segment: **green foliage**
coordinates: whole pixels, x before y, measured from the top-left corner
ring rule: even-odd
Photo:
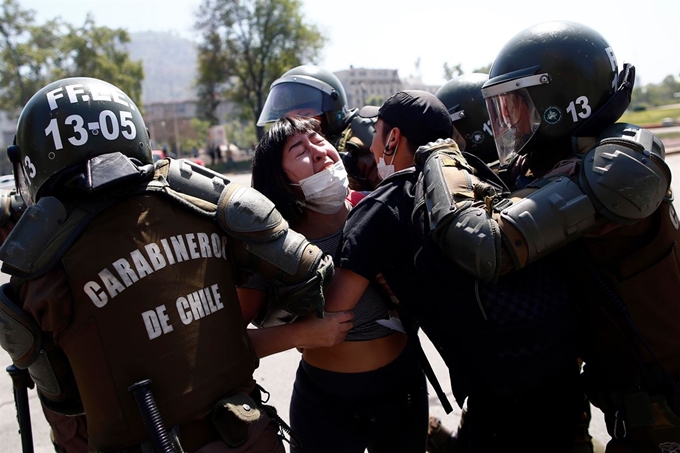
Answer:
[[[199,47],[199,74],[197,86],[203,117],[217,124],[216,107],[222,97],[226,97],[240,107],[242,117],[255,124],[260,114],[271,83],[288,69],[314,60],[325,43],[325,39],[314,25],[306,24],[301,12],[302,6],[301,0],[203,0],[198,13],[195,29],[201,33],[202,41]],[[256,128],[258,136],[262,135],[263,128]]]
[[[670,74],[659,84],[650,84],[640,87],[635,87],[633,91],[631,102],[631,106],[636,109],[642,109],[650,107],[676,103],[680,101],[676,96],[680,96],[680,81]]]
[[[141,104],[141,84],[143,77],[143,68],[141,62],[132,62],[124,46],[130,41],[127,32],[121,29],[114,30],[106,27],[97,27],[92,17],[88,16],[83,26],[79,29],[56,18],[40,25],[35,23],[33,10],[22,10],[17,0],[3,0],[0,6],[0,110],[17,113],[36,91],[53,81],[66,77],[81,76],[98,78],[112,83],[128,94],[137,104]]]
[[[446,61],[443,66],[444,76],[444,81],[448,81],[464,73],[461,63],[454,65],[449,65]]]
[[[57,78],[78,76],[82,75],[97,78],[111,83],[121,89],[137,104],[141,104],[142,81],[144,77],[142,61],[134,62],[129,59],[129,54],[124,45],[130,42],[129,34],[123,29],[112,29],[105,27],[97,27],[92,16],[88,15],[83,26],[79,29],[67,24],[67,31],[59,41],[58,52],[62,57],[64,63],[62,67],[55,70],[53,75]]]
[[[463,74],[464,74],[461,63],[454,65],[450,65],[445,62],[443,67],[444,75],[444,80],[448,81]],[[490,74],[491,63],[487,65],[476,69],[470,72],[475,73]]]
[[[190,135],[198,138],[182,138],[180,148],[184,150],[182,154],[185,156],[191,155],[193,148],[200,149],[206,146],[206,139],[210,125],[208,121],[198,119],[193,117],[190,121],[190,126],[195,133]]]
[[[384,103],[385,99],[384,96],[377,95],[370,95],[366,101],[366,105],[376,106],[380,106]]]
[[[235,119],[225,123],[226,136],[228,137],[228,141],[242,149],[248,149],[252,144],[257,142],[257,137],[254,123]]]
[[[643,126],[657,126],[661,124],[664,118],[671,118],[680,124],[680,107],[676,107],[674,108],[661,108],[649,109],[641,111],[636,111],[628,110],[621,118],[618,122],[626,122]]]
[[[476,73],[489,74],[490,72],[491,67],[491,63],[490,63],[487,65],[473,70],[472,73]]]

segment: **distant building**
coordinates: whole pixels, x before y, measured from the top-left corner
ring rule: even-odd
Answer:
[[[13,143],[13,141],[16,131],[17,118],[13,118],[9,116],[7,112],[0,112],[0,146],[3,150]]]
[[[398,70],[392,69],[379,69],[357,68],[351,67],[347,70],[338,71],[334,73],[338,78],[344,87],[347,97],[348,107],[351,108],[361,107],[367,104],[370,98],[379,99],[378,106],[390,96],[402,89],[402,83],[398,75]]]
[[[144,103],[144,119],[151,135],[152,145],[155,149],[162,149],[164,145],[173,153],[179,155],[182,151],[180,145],[181,140],[189,138],[199,138],[204,141],[205,137],[195,137],[196,131],[191,125],[191,120],[197,117],[197,106],[198,102],[195,98],[182,101]],[[224,120],[235,108],[232,102],[221,102],[217,109],[217,118]]]
[[[435,94],[437,90],[442,86],[440,85],[428,85],[422,82],[422,78],[415,76],[410,76],[402,79],[404,89],[411,90],[420,90],[429,92]]]
[[[434,94],[439,89],[440,85],[425,85],[420,78],[411,76],[400,80],[397,69],[380,69],[358,68],[350,67],[350,69],[338,71],[334,73],[341,82],[346,92],[348,105],[349,108],[361,107],[370,103],[379,105],[385,100],[393,94],[401,90],[408,89],[414,89],[427,91]]]

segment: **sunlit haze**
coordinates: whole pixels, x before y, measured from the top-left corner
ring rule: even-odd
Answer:
[[[613,48],[619,63],[630,62],[636,66],[640,84],[659,83],[668,75],[680,76],[680,3],[676,0],[619,1],[615,2],[576,0],[549,3],[525,0],[490,0],[486,1],[422,0],[411,2],[396,2],[389,0],[346,0],[339,2],[324,0],[303,0],[303,13],[308,23],[317,25],[328,40],[319,64],[333,71],[357,67],[398,69],[400,77],[421,76],[424,83],[436,85],[445,83],[443,66],[461,64],[464,71],[469,72],[490,64],[505,42],[521,30],[536,23],[551,20],[568,20],[582,23],[599,31]],[[38,23],[59,16],[75,26],[82,25],[87,13],[91,12],[97,25],[115,28],[125,28],[132,32],[151,30],[172,31],[189,38],[199,38],[192,29],[200,0],[18,0],[23,8],[36,10]]]

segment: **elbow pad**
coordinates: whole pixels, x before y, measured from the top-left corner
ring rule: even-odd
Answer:
[[[485,282],[494,281],[499,276],[501,265],[501,234],[497,223],[486,210],[484,202],[475,202],[475,200],[495,195],[494,189],[469,172],[469,167],[460,163],[462,156],[454,156],[447,154],[432,154],[426,161],[423,167],[423,175],[424,195],[432,238],[434,242],[447,258],[470,275]]]
[[[510,254],[515,268],[521,268],[585,234],[598,224],[595,208],[589,198],[574,181],[565,176],[556,179],[541,188],[532,191],[522,198],[507,199],[497,204],[494,208],[496,218],[505,239],[504,250]]]
[[[34,319],[14,302],[14,292],[9,283],[0,286],[0,345],[9,355],[13,362],[18,368],[27,369],[32,380],[37,386],[41,400],[48,408],[56,412],[68,415],[75,415],[83,413],[83,408],[70,365],[63,351],[55,346],[43,333]]]
[[[579,177],[579,183],[584,191],[591,199],[599,214],[616,223],[629,224],[649,216],[657,209],[667,196],[671,180],[671,172],[664,160],[665,152],[661,140],[648,130],[631,124],[617,123],[604,131],[598,144],[586,154]]]
[[[318,271],[322,268],[324,278],[332,276],[332,260],[325,260],[323,252],[319,248],[312,244],[302,235],[290,229],[288,225],[271,201],[255,189],[230,183],[225,189],[220,197],[217,208],[217,218],[222,229],[235,238],[237,243],[232,249],[236,262],[246,269],[261,274],[266,278],[284,284],[298,284],[320,276]]]
[[[303,236],[291,229],[270,200],[254,189],[234,183],[224,176],[207,168],[186,160],[168,159],[157,164],[157,172],[161,177],[158,187],[176,200],[204,215],[215,218],[222,229],[232,238],[230,249],[234,261],[239,267],[262,275],[266,278],[284,284],[300,284],[316,277],[319,269],[324,268],[322,274],[329,278],[333,275],[332,264],[323,259],[323,253]]]
[[[324,253],[302,235],[290,229],[286,222],[269,199],[254,189],[231,184],[225,190],[220,198],[217,208],[218,220],[221,227],[237,241],[230,249],[235,262],[244,268],[261,275],[274,283],[274,291],[269,304],[254,323],[262,328],[294,321],[299,317],[315,312],[318,318],[323,318],[325,302],[323,289],[331,280],[334,274],[334,264],[331,256]]]

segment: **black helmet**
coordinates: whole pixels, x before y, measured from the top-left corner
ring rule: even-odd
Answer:
[[[482,90],[488,110],[501,164],[509,162],[512,156],[542,149],[550,149],[550,144],[571,137],[576,129],[609,101],[618,88],[617,62],[613,51],[606,40],[595,30],[577,23],[562,21],[555,21],[538,24],[521,31],[504,46],[492,65],[489,77]]]
[[[14,164],[14,172],[17,186],[27,204],[36,203],[41,189],[49,179],[65,170],[83,163],[96,156],[118,152],[147,164],[153,164],[149,134],[139,110],[131,99],[117,87],[98,79],[81,77],[62,79],[49,84],[34,94],[24,107],[18,120],[14,146],[8,147],[8,155]]]
[[[347,106],[347,100],[345,91],[339,79],[331,72],[315,65],[302,65],[289,70],[271,84],[270,90],[257,123],[260,126],[273,122],[293,111],[303,116],[311,117],[322,116],[322,131],[327,137],[337,135],[345,129],[349,121],[350,112]]]
[[[481,90],[483,85],[488,79],[488,74],[478,73],[470,73],[455,77],[444,84],[435,94],[444,104],[447,108],[452,120],[454,128],[464,141],[460,149],[476,155],[487,163],[497,161],[498,157],[488,114]]]

